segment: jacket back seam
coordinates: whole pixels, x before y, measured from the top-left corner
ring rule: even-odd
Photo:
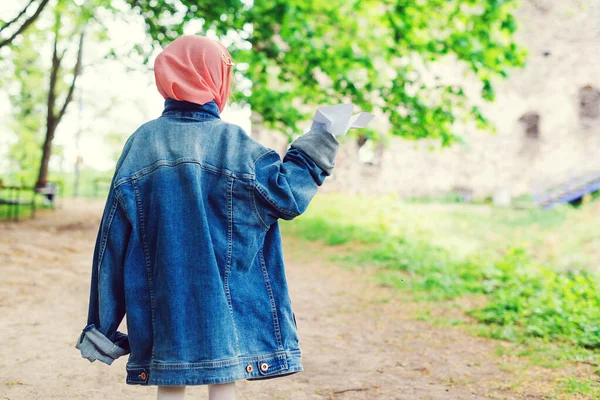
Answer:
[[[270,303],[273,320],[273,327],[275,331],[276,339],[278,347],[282,351],[284,348],[282,343],[280,327],[277,314],[277,308],[275,302],[274,296],[264,258],[264,254],[263,247],[261,247],[259,256],[265,284],[268,294]]]
[[[238,331],[237,331],[231,298],[230,290],[228,281],[230,272],[233,254],[233,194],[234,178],[229,176],[227,197],[228,207],[228,249],[225,273],[224,276],[224,287],[228,305],[232,320],[237,353],[238,356],[241,355],[241,350],[239,344]]]
[[[223,176],[231,177],[236,179],[255,180],[255,176],[254,173],[237,173],[224,169],[218,168],[194,158],[181,158],[174,161],[164,160],[159,160],[150,166],[142,169],[132,174],[122,178],[117,181],[114,186],[116,188],[127,182],[139,179],[144,176],[147,175],[164,166],[173,167],[181,164],[188,163],[196,164],[208,172],[214,173]]]
[[[151,312],[152,330],[152,344],[151,361],[154,361],[155,353],[155,347],[154,341],[156,337],[155,320],[154,288],[153,283],[150,259],[146,233],[144,216],[137,184],[134,179],[133,186],[136,200],[137,210],[140,225],[140,229],[144,252],[149,290]]]

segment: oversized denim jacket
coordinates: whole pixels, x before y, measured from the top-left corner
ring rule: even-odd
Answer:
[[[264,379],[292,374],[303,370],[296,323],[286,281],[278,219],[292,219],[303,212],[333,167],[338,144],[334,136],[317,127],[294,141],[282,161],[278,154],[255,141],[240,128],[221,120],[215,102],[201,105],[167,99],[162,116],[141,126],[127,141],[117,164],[99,229],[93,259],[88,320],[76,343],[82,357],[110,364],[119,357],[128,354],[126,383],[145,385],[193,385],[221,383],[244,379]],[[125,316],[128,334],[116,330]]]

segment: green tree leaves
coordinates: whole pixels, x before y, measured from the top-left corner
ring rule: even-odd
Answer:
[[[353,102],[365,111],[379,111],[390,123],[390,134],[412,139],[432,138],[447,146],[461,140],[463,127],[472,124],[482,129],[490,128],[490,123],[481,112],[478,100],[494,101],[494,82],[508,75],[511,69],[524,66],[526,52],[512,40],[518,24],[513,14],[517,0],[260,0],[205,0],[125,0],[125,4],[120,0],[57,0],[46,6],[38,19],[48,19],[54,14],[58,15],[60,40],[58,54],[72,60],[60,68],[56,82],[57,104],[68,98],[69,86],[65,81],[72,75],[73,50],[63,53],[69,46],[74,47],[77,35],[85,25],[90,39],[103,40],[108,36],[94,23],[98,11],[120,14],[132,10],[144,19],[149,39],[133,48],[148,62],[155,46],[164,46],[185,32],[218,36],[229,47],[236,64],[236,74],[251,82],[251,90],[241,90],[236,95],[236,101],[250,103],[254,112],[260,114],[265,125],[276,128],[290,137],[301,132],[299,123],[309,118],[317,105]],[[15,110],[15,131],[21,139],[39,145],[40,117],[47,97],[50,72],[32,56],[35,48],[53,37],[31,23],[18,35],[22,38],[17,46],[10,44],[12,84],[19,86],[11,97]],[[451,83],[432,75],[439,65],[456,65],[457,61],[481,85],[479,98],[470,98],[462,84]],[[13,156],[24,166],[32,162],[22,158],[36,153],[19,144],[13,148]],[[376,132],[364,131],[362,136],[377,138]]]
[[[391,123],[391,134],[414,139],[435,138],[446,146],[461,139],[461,132],[457,131],[456,122],[473,122],[482,127],[488,127],[488,122],[461,89],[440,83],[428,84],[420,73],[429,66],[451,56],[465,66],[481,84],[481,98],[493,102],[495,95],[492,81],[506,76],[511,68],[523,66],[526,52],[511,39],[518,23],[512,13],[516,6],[516,0],[419,0],[354,1],[340,0],[316,1],[312,0],[218,1],[205,1],[200,7],[194,0],[181,0],[175,3],[164,0],[130,0],[129,4],[144,17],[148,31],[156,44],[164,45],[182,33],[186,25],[198,18],[204,23],[197,33],[204,34],[210,31],[231,39],[232,53],[238,65],[248,66],[241,73],[252,82],[251,94],[242,96],[263,118],[265,123],[291,135],[299,132],[298,122],[308,117],[315,105],[352,101],[366,111],[381,110]],[[168,24],[160,23],[163,13],[175,19],[175,23]]]

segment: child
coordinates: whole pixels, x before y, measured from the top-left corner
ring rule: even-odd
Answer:
[[[91,362],[98,360],[110,365],[116,358],[128,354],[126,383],[134,385],[158,385],[158,399],[183,398],[186,385],[209,385],[210,399],[235,399],[235,380],[253,380],[275,378],[303,371],[296,323],[287,289],[278,219],[292,219],[304,211],[326,177],[331,174],[339,141],[320,124],[293,142],[282,161],[277,153],[260,145],[239,128],[219,119],[229,96],[233,64],[226,48],[217,41],[198,36],[183,36],[174,41],[157,57],[154,68],[158,90],[166,100],[162,115],[140,127],[127,141],[116,167],[100,226],[94,252],[88,320],[76,344],[82,356]],[[128,335],[116,330],[126,315]]]

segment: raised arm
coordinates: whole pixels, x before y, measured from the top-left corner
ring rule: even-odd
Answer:
[[[280,218],[290,220],[303,213],[316,193],[318,188],[331,173],[335,165],[335,157],[339,147],[339,143],[336,138],[321,126],[319,126],[295,140],[282,161],[279,155],[272,150],[259,157],[255,162],[256,183],[255,188],[258,212],[266,225],[270,225]]]

